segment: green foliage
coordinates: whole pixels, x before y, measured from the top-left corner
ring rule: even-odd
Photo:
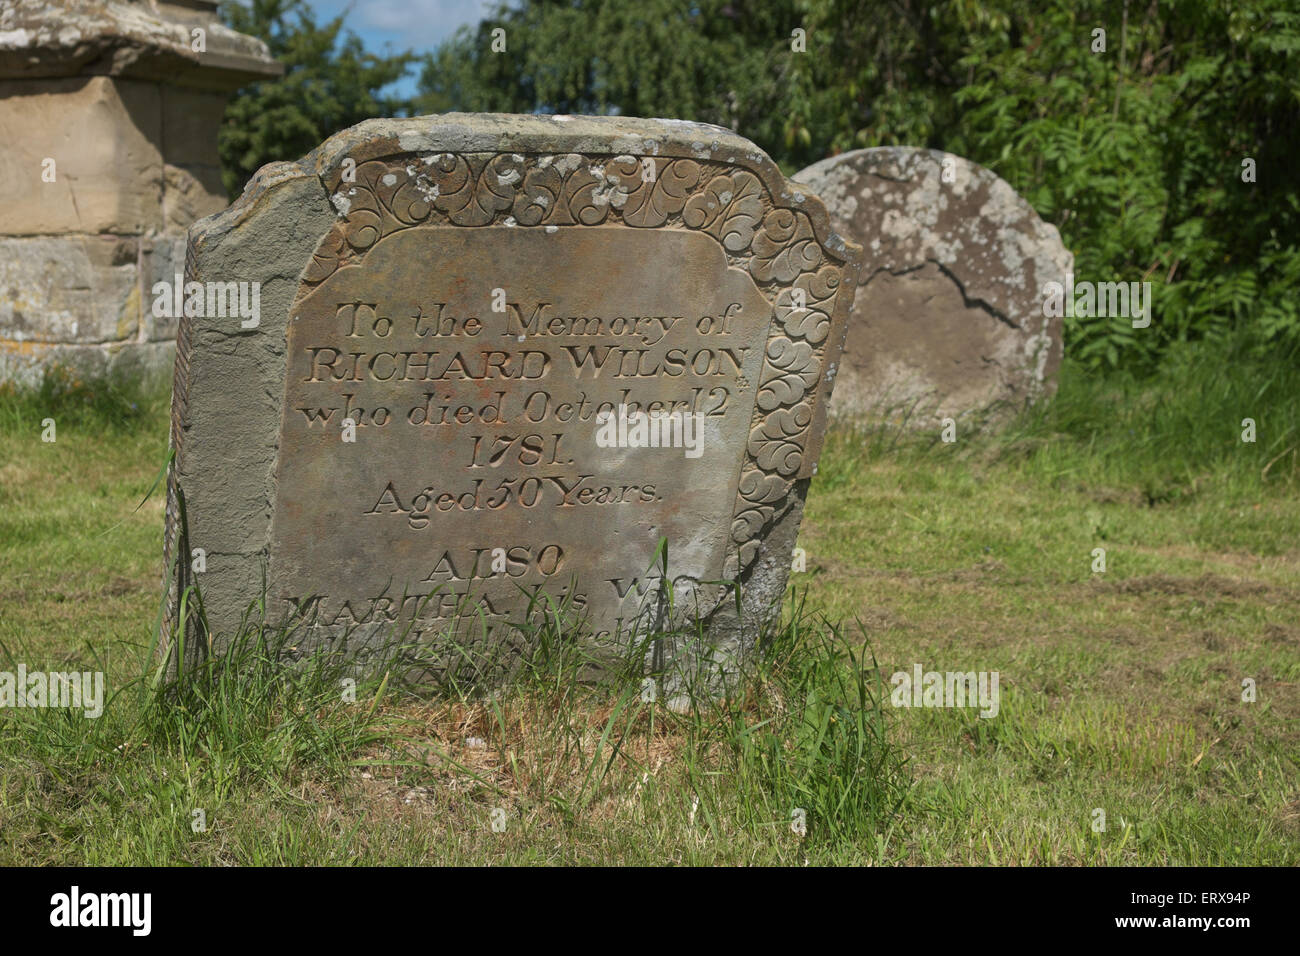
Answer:
[[[864,842],[873,839],[890,825],[907,795],[906,759],[891,739],[885,705],[889,692],[869,646],[855,646],[835,623],[823,620],[812,625],[803,617],[801,600],[786,624],[773,635],[767,647],[763,673],[772,696],[756,702],[757,713],[737,718],[729,739],[737,779],[752,779],[771,802],[764,808],[769,816],[778,816],[782,807],[797,807],[806,810],[812,842]],[[858,621],[858,632],[867,633]]]
[[[41,421],[48,417],[54,418],[59,428],[101,429],[105,427],[128,429],[138,426],[159,402],[159,398],[142,378],[127,376],[98,376],[84,377],[75,370],[64,366],[51,366],[44,371],[40,382],[30,389],[11,382],[0,382],[0,429],[17,433],[25,429],[38,434]]]
[[[1025,196],[1073,249],[1080,281],[1151,281],[1154,300],[1151,329],[1135,331],[1127,319],[1070,319],[1066,331],[1069,354],[1086,369],[1151,369],[1175,341],[1202,339],[1222,343],[1238,329],[1248,332],[1252,354],[1300,354],[1300,310],[1292,293],[1300,279],[1300,186],[1287,173],[1300,149],[1300,17],[1286,0],[1131,4],[1107,0],[955,0],[864,3],[860,0],[535,0],[498,6],[478,27],[463,29],[426,61],[417,105],[423,110],[459,109],[522,112],[596,112],[673,117],[727,125],[766,149],[788,172],[843,149],[902,144],[950,150],[991,168]],[[1257,183],[1242,182],[1242,160],[1257,163]],[[493,29],[505,29],[506,51],[492,52]],[[791,32],[805,30],[807,53],[794,52]],[[1092,51],[1096,28],[1106,29],[1106,51]]]
[[[1300,145],[1300,75],[1293,58],[1300,45],[1300,19],[1283,0],[1254,0],[1249,3],[1159,4],[1140,11],[1112,3],[1050,3],[1012,17],[1013,36],[988,31],[976,34],[960,64],[971,80],[953,96],[962,113],[944,147],[983,162],[1017,187],[1045,218],[1057,224],[1076,255],[1076,276],[1091,281],[1151,281],[1154,300],[1152,329],[1138,332],[1119,319],[1066,319],[1071,355],[1086,367],[1151,367],[1173,341],[1202,338],[1224,345],[1234,328],[1249,330],[1254,351],[1300,348],[1300,313],[1292,293],[1300,277],[1300,190],[1288,170]],[[1242,163],[1248,157],[1257,163],[1257,182],[1244,182]],[[1106,28],[1106,50],[1094,52],[1093,29]]]
[[[1171,342],[1160,364],[1148,374],[1122,369],[1096,376],[1083,363],[1068,358],[1062,365],[1058,391],[1050,402],[1039,403],[992,430],[963,424],[959,443],[944,445],[936,429],[910,431],[886,424],[840,429],[856,450],[849,457],[837,452],[818,471],[818,482],[826,491],[851,486],[864,468],[889,460],[924,473],[939,458],[983,468],[994,462],[1020,468],[1023,474],[1053,485],[1124,489],[1123,494],[1151,505],[1202,497],[1208,489],[1253,501],[1270,489],[1291,496],[1300,485],[1300,365],[1252,353],[1253,338],[1239,331],[1222,341]],[[1247,417],[1255,423],[1254,441],[1243,440]]]
[[[383,88],[401,78],[415,58],[410,52],[381,56],[365,51],[360,39],[350,32],[341,40],[343,15],[318,26],[306,0],[253,0],[249,6],[228,0],[220,6],[223,20],[234,29],[266,41],[273,56],[286,67],[284,76],[254,84],[238,92],[229,105],[218,137],[224,184],[231,197],[237,196],[253,173],[267,162],[295,160],[317,147],[326,137],[368,118],[397,115],[408,109],[407,101],[381,93]]]
[[[1126,369],[1099,377],[1075,360],[1064,366],[1057,398],[1030,411],[997,439],[1005,454],[1026,459],[1026,466],[1054,479],[1085,476],[1096,482],[1140,488],[1150,502],[1196,495],[1206,481],[1218,481],[1245,496],[1258,495],[1270,486],[1293,494],[1300,481],[1300,365],[1251,353],[1254,341],[1242,332],[1218,342],[1171,343],[1158,368],[1140,377]],[[1242,441],[1245,418],[1256,422],[1255,441]]]
[[[426,62],[417,106],[422,113],[453,109],[506,112],[605,113],[686,118],[730,126],[760,142],[782,135],[781,105],[791,66],[790,32],[800,21],[788,3],[663,0],[593,0],[576,4],[565,0],[543,0],[516,6],[502,5],[474,28],[465,27]],[[504,29],[505,51],[493,52],[494,30]]]
[[[40,424],[57,392],[0,391],[0,667],[105,672],[106,702],[99,719],[64,709],[8,708],[0,716],[0,863],[67,865],[418,865],[563,864],[1294,865],[1300,852],[1296,811],[1300,610],[1300,515],[1294,505],[1300,474],[1300,368],[1255,363],[1204,341],[1174,347],[1154,377],[1090,376],[1067,364],[1058,396],[1001,433],[926,447],[831,430],[800,531],[809,569],[795,578],[815,616],[794,601],[748,683],[731,696],[683,714],[644,699],[641,647],[622,669],[596,679],[561,616],[531,636],[515,681],[489,697],[455,675],[436,696],[414,696],[400,678],[416,654],[355,672],[329,656],[303,657],[296,641],[257,625],[183,677],[158,680],[148,648],[159,612],[160,494],[140,504],[166,458],[167,394],[143,395],[140,420],[109,429],[81,398],[61,409],[57,444],[41,443]],[[889,674],[918,662],[933,670],[1000,670],[1000,715],[985,721],[971,709],[891,708]],[[1088,814],[1098,792],[1108,793],[1109,832],[1092,833]],[[1240,675],[1268,675],[1258,704],[1239,703]],[[1089,571],[1093,546],[1109,549],[1107,574]],[[1258,443],[1240,441],[1242,416],[1258,419]],[[807,811],[805,838],[790,832],[794,809]],[[507,831],[493,832],[489,813],[507,808]]]

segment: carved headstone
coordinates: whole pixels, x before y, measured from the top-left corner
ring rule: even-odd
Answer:
[[[946,418],[998,416],[1052,394],[1062,353],[1061,319],[1044,317],[1044,288],[1047,282],[1065,282],[1073,261],[1055,227],[1042,221],[1026,201],[994,173],[959,156],[934,150],[888,147],[849,152],[809,166],[794,176],[825,202],[834,228],[865,248],[831,414],[929,427]]]
[[[724,667],[744,650],[784,592],[805,490],[819,454],[826,404],[854,286],[857,249],[831,234],[822,204],[785,180],[755,145],[715,126],[622,118],[453,115],[367,122],[337,135],[299,163],[264,167],[237,204],[191,229],[185,298],[212,305],[214,287],[261,298],[255,327],[246,310],[183,318],[176,369],[169,544],[179,548],[175,589],[198,583],[217,638],[229,635],[266,578],[268,618],[304,627],[303,645],[355,649],[409,625],[408,641],[435,641],[457,625],[456,640],[511,646],[530,601],[553,601],[580,615],[593,646],[615,645],[635,630],[703,618]],[[650,567],[665,538],[676,618],[665,618],[665,590]],[[185,493],[187,539],[179,543],[177,486]],[[734,597],[719,582],[741,582],[739,620]],[[189,555],[204,548],[204,571],[195,574]]]

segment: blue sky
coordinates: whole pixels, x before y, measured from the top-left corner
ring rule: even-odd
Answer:
[[[350,8],[343,27],[361,37],[367,49],[381,53],[387,44],[396,52],[409,48],[419,52],[431,50],[461,26],[478,22],[493,4],[488,0],[309,0],[317,15],[318,23],[330,19]],[[418,73],[418,68],[390,89],[401,95],[414,94]]]

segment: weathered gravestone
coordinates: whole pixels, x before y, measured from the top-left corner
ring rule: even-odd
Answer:
[[[948,418],[998,416],[1052,394],[1062,353],[1061,319],[1044,317],[1044,285],[1054,281],[1064,284],[1073,262],[1055,227],[1042,221],[1029,204],[993,172],[955,155],[934,150],[891,147],[853,151],[813,164],[793,177],[824,200],[835,230],[865,246],[832,412],[836,416],[875,419],[926,427]]]
[[[216,639],[229,636],[266,581],[268,618],[303,627],[301,645],[356,651],[409,624],[408,641],[436,641],[454,627],[456,641],[523,654],[518,624],[532,600],[568,601],[595,647],[613,645],[637,628],[701,616],[724,667],[752,643],[755,626],[782,596],[856,277],[857,248],[832,235],[821,203],[785,180],[755,145],[718,127],[653,119],[455,115],[370,121],[336,135],[301,162],[264,167],[235,205],[191,229],[184,297],[197,313],[220,284],[259,284],[259,324],[195,315],[181,322],[175,380],[169,556],[176,558],[173,597],[197,583]],[[650,568],[659,540],[666,538],[676,620],[664,618],[666,590]],[[741,609],[722,584],[741,581]],[[183,492],[187,522],[179,524],[177,487]]]

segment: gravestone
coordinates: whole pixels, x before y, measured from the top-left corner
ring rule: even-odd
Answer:
[[[818,162],[794,175],[824,201],[836,231],[863,244],[864,253],[831,414],[932,428],[944,419],[999,417],[1052,394],[1062,353],[1062,319],[1044,317],[1044,285],[1054,281],[1064,284],[1074,262],[1054,226],[1044,222],[1008,184],[987,169],[955,155],[934,150],[892,147],[853,151]]]
[[[5,187],[0,209],[0,381],[35,383],[50,366],[67,366],[86,376],[169,372],[174,360],[175,318],[154,314],[151,287],[183,270],[186,231],[197,220],[229,205],[221,180],[217,136],[228,97],[240,87],[284,72],[261,40],[235,32],[219,22],[215,2],[124,0],[8,0],[0,5],[0,176]]]
[[[455,115],[371,121],[341,132],[301,161],[264,167],[232,208],[193,226],[182,298],[195,306],[181,322],[176,367],[168,543],[176,559],[172,598],[197,582],[216,642],[229,637],[265,580],[268,619],[301,627],[303,647],[325,646],[353,654],[404,627],[409,642],[453,639],[522,655],[520,623],[532,602],[555,602],[579,617],[592,648],[615,647],[632,631],[705,622],[711,662],[729,670],[784,594],[805,491],[816,463],[860,250],[833,235],[820,202],[787,182],[758,147],[722,128],[662,119]],[[660,540],[666,540],[671,593],[652,566]],[[667,656],[696,660],[702,652],[685,637]],[[242,308],[212,309],[215,288]],[[740,603],[724,583],[740,581]]]

